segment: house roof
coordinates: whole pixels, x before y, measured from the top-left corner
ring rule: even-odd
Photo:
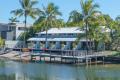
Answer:
[[[85,33],[85,30],[80,30],[79,27],[67,27],[63,28],[52,28],[48,30],[48,34],[53,34],[66,33]],[[62,38],[49,38],[46,40],[51,41],[75,41],[77,38],[78,37],[74,38],[64,38],[60,37]],[[28,41],[45,41],[45,38],[38,38],[40,37],[36,38],[32,37],[34,38],[29,38]],[[101,30],[103,33],[106,32],[110,32],[110,29],[106,28],[105,26],[101,26]],[[41,32],[37,33],[38,34],[46,34],[46,31]],[[80,39],[80,41],[85,41],[85,39]]]
[[[67,33],[85,33],[85,30],[83,30],[78,27],[66,27],[62,28],[52,28],[47,31],[48,34],[54,34]],[[101,31],[104,32],[110,32],[110,29],[106,28],[105,26],[101,26]],[[46,31],[41,32],[37,33],[38,34],[46,34]]]
[[[47,41],[76,41],[77,38],[48,38]],[[44,38],[32,38],[28,39],[28,41],[46,41],[46,39]],[[87,41],[84,39],[80,39],[80,41]]]
[[[52,28],[48,30],[48,34],[52,34],[63,33],[84,33],[84,31],[79,29],[79,27],[66,27],[62,28]],[[46,34],[46,31],[41,32],[37,33],[38,34]]]

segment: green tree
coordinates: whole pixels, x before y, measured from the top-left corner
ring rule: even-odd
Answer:
[[[90,17],[94,14],[98,12],[97,9],[98,7],[99,9],[99,5],[93,2],[93,0],[80,0],[80,3],[82,11],[83,19],[85,32],[86,34],[86,45],[87,53],[88,55],[89,46],[88,42],[89,38],[88,37],[90,28],[89,27],[89,23],[88,22]]]
[[[0,36],[0,47],[3,47],[5,44],[4,38],[3,40]]]
[[[12,17],[10,18],[9,19],[10,23],[19,22],[16,17]]]
[[[66,24],[68,25],[66,26],[81,26],[82,24],[83,15],[79,12],[76,10],[74,10],[70,12],[70,15],[68,20]]]
[[[20,16],[18,17],[24,16],[24,20],[25,28],[24,32],[23,36],[24,34],[24,39],[23,39],[26,43],[26,37],[25,33],[27,29],[26,26],[27,28],[27,20],[28,16],[29,16],[34,19],[36,18],[37,15],[38,17],[40,10],[38,8],[34,8],[34,6],[39,2],[35,0],[19,0],[19,2],[21,6],[21,8],[19,9],[14,10],[10,12],[12,13],[16,16]]]
[[[34,36],[35,36],[36,30],[35,32],[35,27],[33,26],[28,28],[27,27],[27,32],[26,32],[22,34],[18,37],[18,40],[23,40],[24,39],[24,35],[26,35],[26,40]]]
[[[119,48],[120,46],[119,47],[120,43],[120,16],[117,16],[115,20],[114,19],[114,24],[112,25],[114,28],[113,36],[112,47],[111,45],[112,49],[113,50],[120,50]]]
[[[115,39],[114,36],[115,38],[114,34],[115,36],[115,31],[117,31],[117,23],[119,22],[119,18],[117,16],[116,21],[112,19],[109,15],[104,15],[104,17],[106,22],[106,26],[109,30],[110,28],[110,42],[108,43],[108,47],[106,48],[111,49],[112,49]]]
[[[113,28],[112,23],[113,25],[113,19],[108,15],[104,15],[104,16],[106,23],[106,27],[110,29],[111,40],[112,38],[113,40]]]
[[[61,12],[59,11],[59,8],[52,3],[49,3],[47,7],[45,7],[43,6],[43,9],[41,10],[41,12],[37,21],[35,23],[38,26],[41,27],[41,29],[46,31],[46,43],[45,43],[45,48],[47,48],[47,35],[49,34],[47,33],[48,29],[52,28],[52,27],[62,27],[59,24],[61,24],[61,22],[63,22],[61,19],[58,19],[58,17],[62,15]],[[58,24],[58,23],[60,23]]]
[[[102,35],[104,35],[102,34],[107,35],[105,36],[109,35],[107,33],[105,34],[104,33],[106,32],[102,30],[106,30],[105,24],[105,20],[101,12],[98,13],[94,13],[96,14],[90,15],[92,16],[88,18],[89,29],[88,33],[88,37],[90,41],[90,42],[94,42],[95,45],[92,44],[94,43],[90,43],[90,49],[94,49],[97,50],[98,43],[101,41],[104,42],[106,42],[107,38],[106,36],[106,41],[105,38],[104,40]],[[94,47],[95,48],[93,48],[93,47]]]

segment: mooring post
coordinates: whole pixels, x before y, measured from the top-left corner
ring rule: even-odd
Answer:
[[[40,60],[41,62],[41,56],[39,56]]]
[[[51,55],[50,57],[50,63],[51,61]]]
[[[86,64],[88,67],[88,58],[86,56]]]
[[[88,52],[86,50],[85,54],[86,64],[88,67],[88,59],[87,54]]]
[[[90,67],[91,65],[91,57],[90,59]]]
[[[55,61],[55,56],[54,58],[54,63]]]
[[[62,62],[62,56],[61,58],[61,64]]]
[[[103,66],[104,64],[104,59],[105,59],[103,55]]]
[[[97,55],[96,57],[96,66],[97,64]]]
[[[31,56],[31,62],[32,60],[32,54]]]
[[[45,55],[44,57],[44,62],[45,60]]]
[[[62,57],[63,51],[61,49],[61,64],[62,62]]]

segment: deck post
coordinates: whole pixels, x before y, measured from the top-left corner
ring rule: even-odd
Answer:
[[[103,55],[103,66],[104,64],[104,59],[105,59]]]
[[[41,62],[41,56],[39,56],[40,60]]]
[[[88,61],[87,54],[88,52],[86,50],[85,54],[86,64],[88,67]]]
[[[96,66],[97,64],[97,55],[96,57]]]
[[[86,64],[88,67],[88,58],[86,56]]]
[[[55,61],[55,56],[54,58],[54,63]]]
[[[44,62],[45,60],[45,55],[44,57]]]
[[[62,62],[62,56],[61,58],[61,64]]]
[[[51,55],[50,57],[50,63],[51,61]]]
[[[62,60],[62,56],[63,52],[61,49],[61,64],[63,62]]]
[[[75,58],[77,59],[76,61],[77,65],[79,62],[79,58]]]
[[[73,55],[73,59],[74,63],[76,63],[75,54],[76,51],[72,51]]]
[[[90,66],[91,64],[91,57],[90,59]]]
[[[32,62],[32,57],[33,57],[31,54],[31,60]]]

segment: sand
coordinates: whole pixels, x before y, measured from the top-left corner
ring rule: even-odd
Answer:
[[[1,57],[7,58],[11,60],[30,60],[30,53],[26,52],[23,53],[22,51],[22,53],[14,51],[11,51],[11,52],[1,55],[0,56]]]

